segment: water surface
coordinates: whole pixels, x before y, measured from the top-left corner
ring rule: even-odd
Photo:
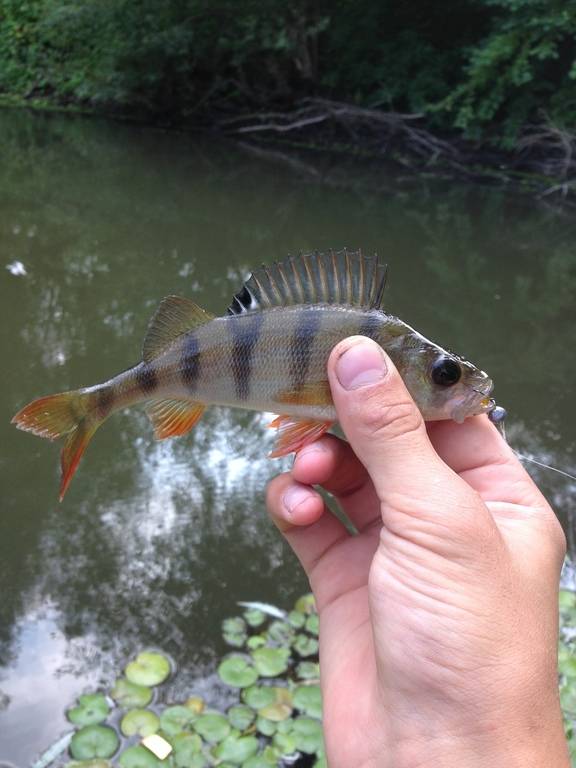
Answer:
[[[490,373],[497,383],[496,396],[510,411],[511,440],[519,449],[574,471],[576,462],[574,383],[576,376],[576,218],[533,200],[496,189],[458,185],[442,180],[397,178],[379,168],[309,158],[287,162],[275,155],[144,128],[80,119],[4,112],[0,114],[0,347],[3,375],[0,379],[0,484],[0,758],[23,768],[67,727],[62,711],[80,691],[110,681],[129,655],[144,646],[159,646],[174,656],[180,668],[175,687],[221,696],[214,673],[222,619],[236,612],[237,600],[258,599],[286,606],[307,588],[301,570],[265,516],[263,500],[266,481],[284,465],[264,458],[271,438],[261,415],[223,409],[210,409],[196,429],[183,439],[156,444],[145,415],[137,409],[116,414],[96,436],[63,504],[58,504],[58,450],[54,445],[14,430],[8,423],[15,411],[35,396],[95,383],[137,361],[148,320],[162,295],[179,293],[220,314],[253,266],[302,250],[347,246],[379,251],[389,263],[388,308],[432,338],[465,355]],[[538,470],[535,474],[555,506],[574,546],[571,504],[576,484]]]

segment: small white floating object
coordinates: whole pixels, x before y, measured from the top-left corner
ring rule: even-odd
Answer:
[[[152,734],[142,739],[141,744],[151,752],[159,759],[163,760],[171,753],[173,749],[170,743],[161,736],[157,734]]]
[[[32,768],[47,768],[67,749],[74,734],[74,731],[69,731],[60,738],[53,744],[32,764]]]
[[[273,605],[261,602],[253,601],[239,601],[237,604],[248,609],[253,609],[258,610],[266,614],[279,619],[285,619],[287,615],[287,612]]]
[[[6,268],[12,275],[17,276],[24,276],[28,273],[24,265],[21,261],[14,261],[7,265],[6,264]]]

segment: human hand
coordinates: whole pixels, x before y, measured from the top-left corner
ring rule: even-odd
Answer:
[[[342,341],[333,351],[327,368],[338,417],[350,444],[329,435],[298,452],[292,471],[279,476],[270,483],[267,500],[270,513],[300,560],[310,580],[320,616],[320,658],[326,750],[330,768],[453,768],[508,766],[564,768],[569,765],[558,698],[557,671],[557,592],[566,539],[552,510],[503,439],[485,416],[470,418],[465,423],[439,422],[426,426],[392,363],[375,343],[361,336]],[[352,538],[325,506],[316,483],[334,495],[360,533]]]

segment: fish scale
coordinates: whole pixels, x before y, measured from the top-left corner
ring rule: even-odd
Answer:
[[[386,269],[375,257],[364,257],[361,252],[333,252],[305,254],[256,270],[233,298],[225,316],[214,317],[188,299],[174,296],[164,298],[152,319],[143,347],[143,361],[99,385],[34,400],[12,419],[18,428],[51,439],[63,438],[61,500],[93,433],[113,411],[143,402],[159,439],[186,434],[197,422],[208,405],[219,405],[279,413],[272,423],[278,430],[277,444],[270,456],[284,456],[319,438],[337,420],[327,376],[327,361],[336,343],[357,333],[372,338],[389,354],[426,420],[452,418],[460,422],[468,416],[489,411],[492,382],[483,371],[424,337],[401,320],[384,312],[383,303]]]

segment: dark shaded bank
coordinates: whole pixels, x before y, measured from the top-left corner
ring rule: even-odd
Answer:
[[[78,110],[154,124],[290,143],[393,159],[402,166],[506,181],[518,178],[540,192],[570,194],[573,188],[575,139],[571,131],[576,122],[576,0],[463,0],[458,4],[425,0],[295,0],[290,4],[277,0],[99,0],[0,0],[0,99],[3,103]]]

